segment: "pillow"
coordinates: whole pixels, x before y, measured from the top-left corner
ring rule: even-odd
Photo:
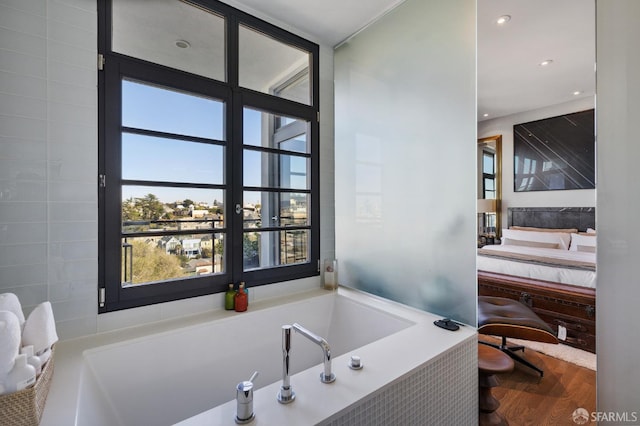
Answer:
[[[556,229],[557,228],[538,228],[534,227],[514,226],[510,226],[509,229],[527,231],[546,232],[550,232],[573,233],[577,233],[579,229],[575,228],[568,228],[564,229],[560,228]]]
[[[518,240],[507,238],[502,238],[502,245],[525,246],[531,247],[560,249],[560,246],[558,243],[542,242],[532,241]]]
[[[594,253],[596,252],[596,248],[595,246],[591,246],[577,245],[577,251],[582,252],[587,252]]]
[[[502,237],[508,239],[526,241],[558,244],[559,248],[565,250],[569,248],[572,234],[563,232],[551,232],[527,231],[508,229],[503,229]]]
[[[587,228],[586,233],[591,234],[596,234],[596,230],[592,228]]]
[[[575,233],[571,235],[571,240],[570,251],[587,251],[586,249],[580,250],[580,246],[587,247],[592,247],[594,251],[596,246],[597,240],[596,234],[581,234]]]

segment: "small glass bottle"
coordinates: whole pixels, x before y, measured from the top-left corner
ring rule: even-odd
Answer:
[[[248,297],[245,291],[244,287],[244,283],[241,283],[238,290],[235,295],[234,302],[234,308],[236,312],[243,312],[247,310],[248,306]]]
[[[231,282],[231,284],[229,284],[229,289],[226,291],[225,296],[225,309],[228,310],[234,310],[235,302],[234,304],[235,295],[234,286]]]

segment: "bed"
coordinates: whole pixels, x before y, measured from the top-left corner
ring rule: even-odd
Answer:
[[[502,245],[488,245],[477,250],[479,295],[505,297],[520,301],[530,307],[557,332],[562,343],[595,353],[595,326],[596,314],[595,291],[596,284],[595,251],[596,247],[595,220],[595,208],[576,207],[566,208],[509,208],[506,226],[501,239]]]

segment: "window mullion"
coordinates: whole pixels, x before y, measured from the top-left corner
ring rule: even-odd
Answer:
[[[240,92],[234,91],[230,107],[231,113],[228,121],[231,132],[229,140],[228,172],[227,175],[230,180],[230,194],[228,195],[230,202],[227,208],[228,214],[231,219],[229,226],[231,243],[229,249],[231,260],[231,277],[234,282],[238,282],[243,280],[243,207],[244,205],[243,196],[243,113],[242,96]]]

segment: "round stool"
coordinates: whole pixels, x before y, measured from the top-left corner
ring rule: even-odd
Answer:
[[[499,385],[499,382],[495,374],[511,372],[514,368],[514,363],[511,358],[498,349],[482,344],[478,344],[479,391],[479,410],[480,408],[479,421],[479,425],[504,426],[508,425],[508,421],[499,413],[496,411],[500,404],[498,400],[491,394],[491,388]]]

